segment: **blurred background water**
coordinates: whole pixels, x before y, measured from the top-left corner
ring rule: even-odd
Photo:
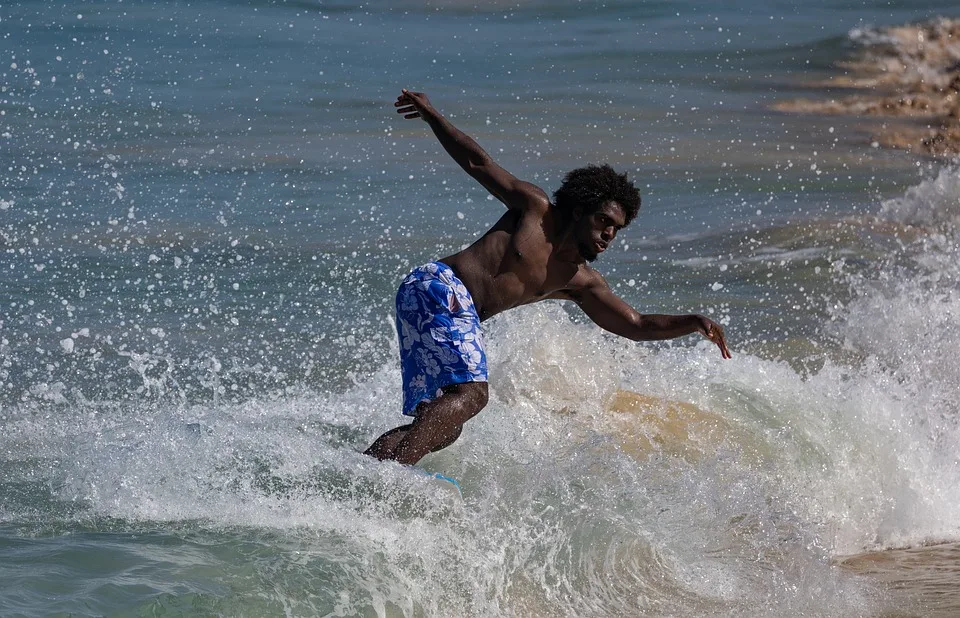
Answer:
[[[951,612],[915,581],[908,599],[835,563],[851,553],[959,541],[957,427],[960,168],[870,146],[877,121],[784,115],[766,107],[835,72],[834,62],[855,48],[850,29],[924,19],[956,9],[946,2],[517,2],[11,1],[0,8],[0,581],[0,608],[9,615],[823,615]],[[370,461],[358,453],[383,431],[401,422],[392,303],[396,284],[411,267],[464,247],[496,220],[503,209],[450,162],[424,123],[399,119],[391,105],[402,87],[426,91],[436,106],[516,175],[554,191],[566,170],[604,161],[632,176],[644,195],[641,214],[597,264],[616,291],[642,312],[705,312],[727,326],[733,361],[694,339],[640,346],[604,335],[575,309],[555,304],[526,307],[490,321],[491,403],[455,446],[422,462],[462,480],[463,503],[401,467]]]

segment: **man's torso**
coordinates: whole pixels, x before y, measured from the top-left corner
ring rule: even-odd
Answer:
[[[557,240],[555,216],[551,209],[516,209],[507,211],[488,232],[466,249],[440,260],[452,268],[470,291],[481,321],[507,309],[547,298],[559,291],[577,287],[579,282],[591,269],[586,265],[562,261],[556,256],[555,247]]]

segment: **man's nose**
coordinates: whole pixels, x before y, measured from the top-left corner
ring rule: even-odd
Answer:
[[[612,226],[603,230],[602,235],[603,239],[608,242],[614,239],[616,235],[616,228]]]

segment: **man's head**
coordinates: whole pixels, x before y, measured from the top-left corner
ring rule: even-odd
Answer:
[[[592,165],[574,170],[566,175],[560,187],[554,194],[554,204],[565,220],[575,222],[575,233],[580,253],[586,260],[593,261],[613,239],[618,231],[627,225],[635,218],[641,203],[639,192],[624,174],[618,174],[607,164],[599,166]]]

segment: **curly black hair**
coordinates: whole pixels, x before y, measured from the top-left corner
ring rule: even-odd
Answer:
[[[576,207],[581,207],[586,216],[598,210],[609,201],[615,201],[623,208],[627,225],[635,218],[640,208],[641,198],[638,190],[627,178],[625,174],[619,174],[607,164],[599,165],[591,165],[573,170],[566,174],[559,189],[554,194],[554,205],[566,217],[570,216]]]

